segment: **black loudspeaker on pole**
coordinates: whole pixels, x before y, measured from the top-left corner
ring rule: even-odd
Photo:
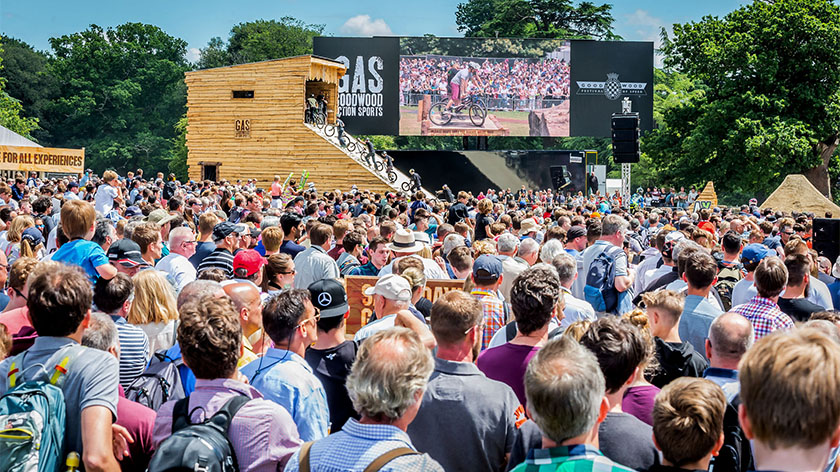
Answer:
[[[840,255],[840,219],[818,218],[813,219],[813,249],[821,256],[826,256],[833,264]]]
[[[638,163],[640,159],[640,142],[639,113],[634,112],[630,113],[613,114],[611,121],[611,128],[613,159],[615,163]]]

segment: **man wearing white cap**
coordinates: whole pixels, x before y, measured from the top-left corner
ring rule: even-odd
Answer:
[[[377,332],[394,327],[397,313],[403,310],[407,310],[410,304],[411,296],[411,287],[406,279],[397,275],[389,274],[379,278],[375,286],[367,288],[363,293],[367,296],[372,296],[374,301],[374,312],[377,319],[369,323],[358,331],[355,335],[355,341],[360,342]]]
[[[424,274],[427,279],[448,279],[449,277],[434,260],[422,258],[415,254],[425,248],[424,244],[415,238],[415,233],[406,229],[397,230],[392,242],[387,246],[395,255],[394,260],[407,256],[416,257],[422,261],[424,266]],[[393,273],[392,267],[393,261],[380,270],[379,276],[382,277]]]

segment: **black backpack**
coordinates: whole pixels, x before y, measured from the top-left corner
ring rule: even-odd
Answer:
[[[174,181],[170,181],[165,184],[162,194],[163,198],[167,200],[172,198],[174,196],[177,189],[177,185]]]
[[[172,400],[179,400],[185,398],[185,392],[180,378],[179,367],[184,364],[181,359],[174,360],[168,357],[165,350],[161,350],[155,353],[149,365],[143,373],[131,383],[125,391],[125,397],[130,400],[141,404],[157,411],[163,403]]]
[[[459,69],[453,67],[447,70],[447,83],[451,83],[455,76],[456,75],[458,74],[459,70]]]
[[[189,397],[181,399],[173,406],[172,435],[163,441],[154,453],[146,472],[180,472],[193,471],[216,472],[238,472],[239,468],[233,447],[227,435],[231,421],[241,407],[251,399],[243,395],[237,395],[227,401],[221,409],[208,419],[201,423],[190,423]]]
[[[750,441],[745,435],[738,419],[738,407],[740,403],[740,396],[736,396],[732,401],[727,403],[725,411],[723,425],[724,443],[717,456],[713,458],[709,470],[713,472],[747,472],[755,468]]]

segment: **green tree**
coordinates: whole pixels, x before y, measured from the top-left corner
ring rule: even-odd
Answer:
[[[227,43],[218,37],[212,38],[206,47],[202,49],[197,65],[199,69],[260,61],[300,55],[312,53],[312,38],[323,34],[325,26],[317,24],[308,24],[292,17],[283,17],[278,20],[259,20],[241,23],[232,28]]]
[[[456,6],[456,22],[459,30],[467,36],[484,37],[520,37],[574,39],[618,39],[612,29],[612,5],[608,4],[597,5],[587,1],[581,1],[576,7],[571,0],[469,0]]]
[[[188,180],[188,168],[187,164],[188,150],[186,143],[186,136],[188,121],[185,115],[175,124],[175,137],[171,139],[171,145],[168,168],[170,172],[175,174],[179,180],[183,182]]]
[[[60,84],[59,98],[53,101],[48,110],[54,144],[67,147],[86,147],[87,165],[98,172],[110,167],[122,171],[136,168],[161,169],[166,167],[176,123],[185,112],[186,92],[184,82],[186,42],[167,34],[156,26],[136,22],[105,29],[93,24],[85,31],[50,39],[54,55],[47,68]]]
[[[48,131],[50,126],[45,116],[44,110],[55,96],[58,90],[56,80],[46,70],[48,55],[42,51],[37,51],[25,42],[13,38],[1,37],[2,47],[0,52],[2,63],[2,76],[6,81],[6,91],[10,96],[19,100],[24,113],[28,116],[37,119],[39,127],[31,131],[34,138],[40,141],[49,139]]]
[[[827,166],[837,147],[840,134],[840,30],[840,7],[827,0],[778,0],[753,2],[730,13],[723,18],[707,17],[698,22],[674,26],[674,38],[664,41],[665,64],[701,84],[703,92],[690,94],[665,110],[658,127],[645,141],[645,150],[662,177],[679,185],[714,180],[718,191],[750,191],[765,195],[789,173],[805,173],[821,192],[829,194]]]
[[[39,127],[37,118],[28,118],[23,116],[23,107],[20,101],[9,94],[6,89],[7,82],[5,77],[0,76],[0,124],[10,130],[28,138],[32,139],[31,133]],[[0,72],[3,68],[2,62],[3,58],[3,47],[0,43]]]

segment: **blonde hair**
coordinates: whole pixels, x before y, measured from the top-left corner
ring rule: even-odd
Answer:
[[[23,231],[35,225],[34,218],[29,215],[18,215],[10,223],[6,238],[11,243],[17,243],[21,241]]]
[[[415,267],[409,267],[404,270],[400,274],[403,278],[407,280],[411,288],[413,294],[418,288],[422,289],[426,284],[426,278],[424,275],[422,270]]]
[[[149,269],[138,272],[133,278],[135,289],[135,297],[127,316],[128,323],[136,325],[155,323],[166,323],[179,318],[174,290],[163,272]]]
[[[103,173],[103,175],[102,180],[107,183],[112,181],[113,180],[118,178],[118,174],[112,170],[108,170]]]
[[[668,313],[674,320],[678,320],[683,311],[684,305],[684,298],[677,293],[671,290],[660,290],[658,291],[644,293],[642,296],[646,309],[657,308]]]
[[[592,322],[588,320],[580,320],[570,324],[566,329],[563,334],[563,336],[570,336],[577,341],[579,341],[583,335],[588,329]]]
[[[622,319],[626,319],[633,325],[638,328],[644,340],[647,347],[647,355],[640,365],[645,374],[649,376],[655,375],[661,367],[655,355],[655,342],[652,334],[648,315],[642,310],[637,308],[622,315]]]
[[[477,207],[478,212],[483,215],[487,215],[492,211],[493,207],[493,202],[486,198],[478,202]]]
[[[472,248],[473,250],[474,258],[477,258],[481,255],[487,254],[488,255],[495,255],[496,251],[495,242],[492,240],[482,240],[473,242]]]
[[[432,249],[428,246],[424,246],[423,249],[417,252],[416,255],[424,259],[433,259]]]
[[[261,234],[261,239],[266,251],[275,252],[279,250],[279,248],[282,244],[284,235],[282,229],[276,226],[272,226],[263,230]]]

